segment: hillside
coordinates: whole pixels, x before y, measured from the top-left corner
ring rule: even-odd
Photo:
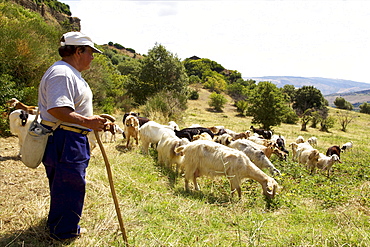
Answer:
[[[340,93],[330,94],[325,96],[325,99],[328,100],[330,106],[331,106],[335,105],[333,103],[337,97],[341,97],[345,99],[347,101],[354,105],[354,108],[358,108],[358,106],[365,102],[369,103],[370,101],[370,90],[362,90],[364,91],[360,91],[349,93]]]
[[[285,85],[293,85],[297,88],[304,86],[313,86],[321,91],[325,98],[328,102],[330,107],[335,107],[334,102],[337,97],[343,97],[347,101],[354,105],[354,109],[358,109],[358,106],[366,102],[370,102],[370,83],[357,82],[348,80],[332,79],[316,77],[303,77],[281,76],[265,76],[263,77],[255,77],[251,78],[247,77],[243,77],[244,80],[252,79],[258,82],[261,81],[270,81],[279,87],[283,87]]]
[[[124,148],[125,141],[119,135],[116,143],[104,143],[113,172],[115,185],[130,246],[282,246],[369,246],[370,215],[369,152],[368,141],[370,130],[370,115],[349,112],[357,116],[349,126],[348,132],[341,132],[337,123],[329,133],[310,128],[305,132],[299,131],[300,125],[282,125],[274,128],[275,133],[285,135],[288,144],[301,134],[305,139],[313,135],[318,138],[318,150],[323,153],[328,146],[354,140],[354,149],[341,155],[342,164],[335,164],[333,173],[329,178],[319,172],[313,175],[309,174],[305,166],[292,161],[290,156],[287,161],[280,161],[273,156],[271,160],[276,167],[281,170],[283,176],[274,176],[281,188],[274,201],[268,202],[261,196],[261,186],[255,180],[247,180],[242,185],[242,200],[231,197],[228,180],[224,178],[211,179],[203,177],[198,179],[202,191],[185,192],[184,187],[184,178],[175,174],[173,170],[158,164],[156,151],[152,148],[149,156],[143,155],[138,147],[134,146],[128,150]],[[0,206],[0,246],[66,246],[51,242],[45,231],[45,220],[48,212],[49,198],[44,166],[34,169],[26,168],[17,157],[18,148],[16,137],[0,138]],[[81,225],[89,230],[87,234],[73,242],[70,246],[124,246],[109,188],[103,159],[98,148],[95,148],[87,173],[87,195]],[[199,100],[189,101],[185,117],[179,124],[181,128],[194,124],[200,124],[204,126],[221,125],[238,132],[248,130],[252,120],[248,117],[238,117],[234,107],[229,102],[222,113],[210,111],[207,104],[209,92],[201,88]],[[122,114],[116,115],[118,124],[122,127]],[[329,113],[335,116],[337,110],[331,108]],[[159,123],[161,119],[153,119]]]
[[[304,77],[282,76],[265,76],[263,77],[242,77],[245,79],[252,79],[257,81],[270,81],[275,84],[279,87],[282,87],[287,84],[292,85],[298,88],[305,86],[313,86],[321,91],[323,95],[327,95],[337,93],[342,93],[340,94],[348,93],[365,90],[366,89],[370,89],[370,83],[358,82],[349,80],[337,79],[333,79],[317,77]]]

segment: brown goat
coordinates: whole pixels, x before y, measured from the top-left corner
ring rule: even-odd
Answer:
[[[37,111],[38,107],[36,106],[30,106],[26,105],[15,98],[13,98],[5,102],[9,105],[9,109],[10,108],[20,109],[26,111],[27,113],[35,115]]]

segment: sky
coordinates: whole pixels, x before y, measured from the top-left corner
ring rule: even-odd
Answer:
[[[92,38],[96,44],[101,45],[111,42],[120,44],[141,54],[145,54],[157,44],[163,45],[167,50],[182,60],[194,56],[215,61],[227,69],[236,70],[244,77],[283,76],[320,77],[370,83],[370,1],[336,0],[314,1],[310,0],[280,1],[267,0],[257,1],[248,0],[230,1],[217,0],[211,1],[173,1],[103,0],[58,0],[69,5],[73,17],[81,18],[81,31]]]

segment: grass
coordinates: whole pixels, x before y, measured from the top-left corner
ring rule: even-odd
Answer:
[[[348,132],[342,132],[338,123],[327,133],[309,127],[307,132],[301,132],[299,125],[282,125],[274,128],[275,133],[284,135],[290,144],[300,134],[306,139],[311,136],[318,137],[318,149],[324,153],[329,146],[342,144],[350,140],[354,141],[354,149],[341,155],[343,163],[334,165],[334,172],[329,178],[319,172],[311,176],[303,165],[290,161],[279,161],[273,155],[272,162],[282,172],[282,176],[275,178],[282,188],[274,200],[268,202],[261,194],[262,188],[256,181],[248,180],[242,184],[242,199],[231,198],[229,182],[224,178],[211,179],[204,177],[199,179],[201,191],[184,191],[184,178],[177,176],[173,170],[158,165],[156,161],[156,150],[150,149],[150,156],[143,155],[137,146],[125,151],[123,140],[118,138],[117,143],[104,143],[112,168],[116,190],[130,246],[370,246],[370,183],[369,150],[368,145],[370,116],[353,112],[358,116],[348,127]],[[1,139],[0,154],[4,160],[0,162],[0,246],[124,246],[109,186],[103,159],[98,148],[94,149],[87,175],[87,192],[81,225],[89,230],[87,234],[71,243],[51,242],[44,230],[49,203],[47,180],[42,166],[37,169],[27,169],[16,157],[17,152],[16,137]],[[239,117],[231,105],[227,105],[222,113],[209,112],[205,107],[208,93],[202,90],[200,100],[189,102],[189,108],[183,122],[179,123],[181,128],[197,123],[204,126],[221,125],[236,131],[246,131],[251,125],[251,119],[247,117]],[[330,114],[334,116],[337,110],[330,108]]]

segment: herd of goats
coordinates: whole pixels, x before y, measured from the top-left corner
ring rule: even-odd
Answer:
[[[130,139],[133,138],[138,147],[140,139],[143,154],[148,154],[150,144],[158,151],[158,162],[168,167],[176,166],[176,172],[184,173],[185,183],[185,189],[189,191],[189,181],[192,181],[195,190],[200,190],[197,178],[203,176],[213,177],[218,176],[226,176],[230,182],[232,194],[236,191],[241,198],[241,183],[243,179],[248,178],[258,181],[262,185],[263,194],[270,199],[274,197],[279,187],[277,182],[262,170],[267,169],[272,176],[280,175],[280,171],[270,161],[271,156],[275,155],[282,160],[286,160],[289,152],[286,148],[286,139],[282,136],[273,134],[271,131],[255,128],[251,125],[251,130],[239,133],[233,131],[222,126],[203,127],[195,125],[182,129],[173,121],[169,122],[166,126],[140,116],[136,113],[130,112],[123,115],[123,130],[114,121],[108,122],[101,134],[103,141],[107,142],[109,132],[111,136],[111,142],[116,140],[116,133],[121,133],[126,141],[126,147],[130,148]],[[289,144],[292,155],[292,161],[306,165],[307,169],[312,173],[317,169],[327,172],[328,177],[333,165],[337,162],[341,163],[340,156],[342,151],[349,150],[353,145],[352,141],[342,145],[342,147],[336,146],[329,147],[325,155],[317,150],[317,138],[311,137],[306,142],[301,135],[295,141]],[[10,107],[16,109],[9,114],[10,128],[12,134],[18,136],[20,149],[28,129],[29,124],[34,120],[37,107],[25,105],[14,98],[7,102]],[[91,151],[96,146],[94,136],[88,134]]]

